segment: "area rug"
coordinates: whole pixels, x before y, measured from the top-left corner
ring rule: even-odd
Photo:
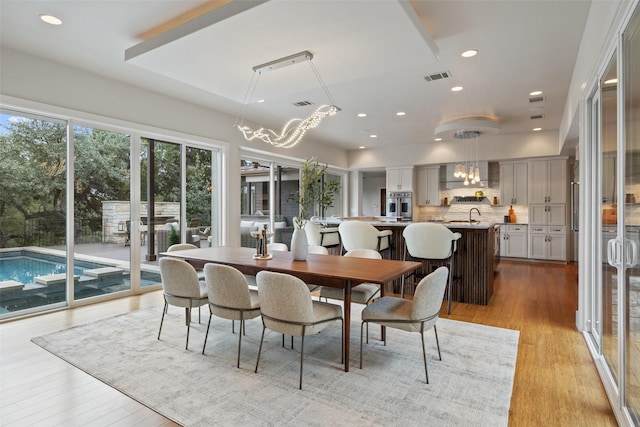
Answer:
[[[371,326],[369,344],[365,344],[363,369],[359,369],[360,306],[353,305],[350,371],[345,373],[340,360],[340,325],[336,323],[305,340],[303,390],[298,389],[300,342],[297,337],[292,351],[289,337],[283,349],[281,335],[267,331],[258,373],[254,371],[262,326],[260,318],[247,322],[247,334],[243,336],[240,369],[236,368],[237,334],[231,333],[231,321],[213,318],[205,355],[201,353],[209,310],[203,309],[203,323],[192,322],[189,350],[184,349],[186,331],[183,309],[171,307],[165,318],[161,340],[157,340],[161,308],[137,311],[34,338],[33,342],[75,366],[183,426],[311,426],[506,426],[513,384],[519,335],[516,331],[439,318],[437,325],[443,360],[438,360],[433,330],[425,333],[430,383],[425,385],[421,346],[419,334],[387,329],[387,346],[380,340],[380,327]]]

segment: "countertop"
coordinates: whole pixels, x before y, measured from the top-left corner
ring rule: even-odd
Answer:
[[[403,228],[410,224],[420,222],[405,221],[385,220],[381,218],[371,217],[365,218],[350,218],[346,219],[336,218],[330,218],[314,221],[322,224],[331,225],[337,225],[346,220],[360,220],[369,223],[374,226],[395,227]],[[488,229],[501,224],[494,222],[486,222],[482,221],[469,223],[468,221],[436,221],[427,221],[441,224],[449,228],[462,229]]]

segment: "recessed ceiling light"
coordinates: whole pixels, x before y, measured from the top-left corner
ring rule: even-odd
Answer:
[[[61,25],[62,21],[58,18],[52,15],[44,14],[40,14],[40,19],[45,22],[52,25]]]
[[[541,128],[537,127],[539,128],[533,128],[533,131],[540,131],[543,129]]]
[[[434,141],[439,142],[437,141],[442,141],[442,138],[435,138]]]
[[[377,138],[377,135],[376,134],[372,134],[371,133],[370,138]]]
[[[400,111],[395,114],[398,116],[404,116],[406,113],[402,111]]]
[[[462,86],[454,86],[456,87],[452,87],[451,90],[451,91],[455,92],[464,90]]]
[[[365,113],[358,113],[357,116],[360,117],[365,117],[368,115]]]
[[[537,96],[542,94],[543,92],[539,90],[535,90],[537,91],[533,91],[528,94],[531,96]]]
[[[469,49],[471,50],[467,50],[462,53],[461,56],[467,58],[475,56],[478,52],[478,51],[474,49]]]
[[[365,149],[365,146],[359,146],[359,149]]]

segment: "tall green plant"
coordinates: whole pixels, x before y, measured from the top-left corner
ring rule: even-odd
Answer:
[[[323,183],[323,178],[329,166],[318,163],[314,157],[306,160],[303,165],[299,192],[297,194],[296,200],[300,207],[299,215],[296,220],[296,225],[300,228],[304,228],[304,224],[316,213],[319,214],[328,208],[333,206],[333,198],[338,192],[340,188],[339,182],[332,180]]]

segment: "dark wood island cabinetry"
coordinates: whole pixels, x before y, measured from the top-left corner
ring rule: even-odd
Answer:
[[[459,239],[453,267],[454,283],[452,287],[452,300],[467,303],[481,305],[487,305],[493,293],[494,274],[499,255],[499,232],[494,224],[485,224],[481,223],[468,225],[443,223],[454,232],[458,232],[463,236]],[[393,230],[391,252],[385,256],[394,259],[403,260],[404,240],[402,233],[408,223],[372,223],[375,227],[381,230]],[[393,291],[399,293],[400,283],[396,280]],[[412,295],[413,289],[408,287],[405,292]],[[427,266],[421,273],[425,273],[432,266]]]

